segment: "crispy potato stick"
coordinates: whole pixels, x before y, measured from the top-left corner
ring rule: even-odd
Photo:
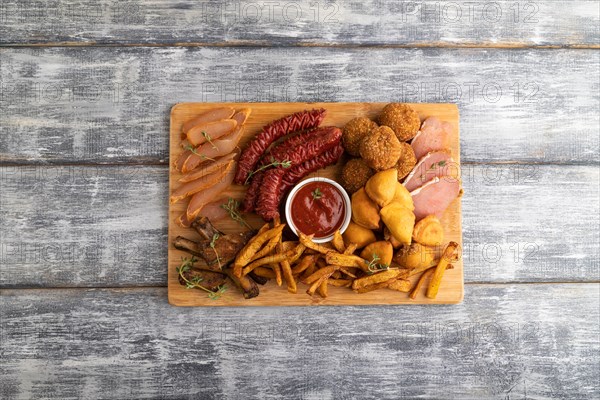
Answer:
[[[287,259],[291,255],[288,253],[279,253],[281,254],[270,255],[254,261],[242,269],[242,275],[246,275],[257,267],[270,264],[275,264]]]
[[[324,245],[318,244],[313,242],[312,239],[313,235],[308,236],[300,232],[298,232],[300,241],[301,243],[302,244],[308,248],[318,252],[319,253],[323,254],[327,254],[328,252],[332,251],[332,249]]]
[[[353,281],[352,288],[355,290],[371,285],[387,281],[393,278],[395,279],[402,278],[406,277],[406,271],[400,270],[392,270],[390,269],[377,273],[360,278]]]
[[[310,264],[308,267],[300,277],[300,279],[302,282],[306,281],[304,280],[311,275],[318,269],[316,264]]]
[[[420,267],[408,270],[409,272],[409,277],[411,277],[419,274],[423,272],[432,267],[434,267],[437,265],[438,261],[439,260],[435,260],[433,263],[426,265],[420,266]]]
[[[439,261],[432,278],[430,282],[426,293],[426,297],[433,299],[436,297],[445,271],[448,265],[455,257],[455,253],[458,247],[458,243],[454,242],[450,242],[444,251],[442,256]]]
[[[431,267],[424,272],[423,273],[419,278],[415,286],[410,293],[409,298],[414,300],[423,286],[426,280],[428,280],[434,272],[435,271],[435,267]]]
[[[315,291],[320,287],[322,283],[326,281],[330,277],[331,273],[327,273],[319,278],[316,282],[313,283],[307,291],[307,294],[312,295],[310,296],[314,295]]]
[[[319,295],[323,298],[327,298],[328,296],[328,279],[326,279],[319,285],[318,289]]]
[[[360,294],[369,292],[383,288],[387,288],[390,284],[396,280],[396,278],[392,278],[388,280],[383,282],[382,282],[370,285],[356,289],[355,292]]]
[[[274,264],[271,264],[271,267],[273,271],[275,274],[275,279],[278,286],[282,286],[282,280],[281,269],[278,263]]]
[[[275,236],[280,235],[284,225],[281,225],[272,229],[269,229],[269,225],[265,224],[259,231],[242,249],[238,254],[234,262],[233,269],[234,275],[241,276],[243,267],[247,265],[251,260],[254,254],[259,251],[263,244],[271,239]]]
[[[326,260],[327,264],[336,265],[344,267],[358,267],[362,269],[362,265],[366,264],[366,261],[360,257],[353,255],[346,255],[333,252],[326,253]]]
[[[325,276],[329,277],[332,274],[339,269],[339,266],[334,265],[330,265],[328,266],[320,269],[316,271],[311,275],[304,280],[304,283],[309,285],[317,281],[322,277]]]
[[[341,268],[340,271],[342,273],[346,274],[346,275],[351,277],[354,278],[358,278],[354,274],[350,272],[348,268]]]
[[[288,292],[293,293],[297,293],[297,285],[294,276],[293,276],[290,263],[286,260],[285,260],[280,263],[280,266],[282,270],[283,276],[287,284],[287,288]]]
[[[357,245],[356,243],[350,243],[346,248],[343,253],[345,255],[351,255],[356,251]]]
[[[270,254],[275,248],[278,245],[280,237],[276,235],[267,242],[267,244],[250,259],[251,262],[264,257]]]
[[[341,277],[341,272],[338,270],[333,273],[331,277],[335,279],[340,279]]]
[[[316,268],[315,269],[323,268],[327,266],[327,264],[323,256],[319,254],[320,256],[321,257],[317,258],[316,264]]]
[[[330,278],[329,280],[328,278],[328,284],[332,286],[341,287],[347,287],[351,286],[352,282],[352,280],[348,279],[334,279]]]
[[[305,255],[300,262],[293,267],[292,272],[295,275],[299,274],[305,271],[311,264],[316,264],[316,259],[320,256],[316,255]]]
[[[275,278],[275,274],[272,269],[271,269],[267,267],[258,267],[253,270],[253,272],[258,276],[263,277],[269,279],[273,279]]]
[[[388,288],[394,290],[402,292],[410,292],[412,283],[408,280],[402,279],[398,279],[391,282],[388,286]]]
[[[289,260],[290,264],[296,262],[302,255],[306,248],[307,247],[300,243],[300,244],[297,245],[293,251],[289,251],[290,255]]]
[[[345,245],[341,234],[339,230],[336,230],[334,233],[333,240],[332,238],[332,243],[334,247],[339,253],[343,253],[345,250]]]

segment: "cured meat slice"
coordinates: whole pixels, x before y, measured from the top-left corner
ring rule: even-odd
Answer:
[[[435,117],[428,117],[423,123],[420,130],[411,142],[417,161],[430,152],[441,150],[449,149],[451,145],[451,140],[454,128],[450,123],[441,121]]]
[[[460,181],[450,176],[445,176],[441,177],[436,177],[419,188],[411,192],[412,199],[415,207],[414,212],[417,221],[428,215],[435,215],[439,218],[441,218],[445,210],[460,193]]]
[[[455,178],[459,178],[459,167],[452,158],[449,151],[445,150],[430,152],[419,160],[419,161],[405,180],[403,184],[409,192],[414,190],[436,177],[446,176],[451,176]]]
[[[234,114],[235,110],[230,107],[222,107],[213,109],[199,115],[185,122],[182,127],[182,133],[185,134],[193,127],[197,125],[230,118]]]

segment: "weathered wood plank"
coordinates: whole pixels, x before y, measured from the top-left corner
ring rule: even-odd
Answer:
[[[319,309],[271,307],[245,309],[243,314],[236,308],[200,309],[171,307],[167,303],[166,289],[153,288],[126,290],[3,290],[0,298],[2,314],[0,328],[3,384],[0,393],[3,399],[87,398],[101,392],[104,399],[189,398],[238,398],[242,392],[245,398],[354,399],[387,399],[441,398],[464,399],[590,399],[599,397],[598,342],[600,301],[597,284],[517,285],[474,285],[466,286],[465,302],[455,306],[375,307],[336,307]]]
[[[559,46],[598,45],[598,9],[595,0],[579,0],[566,2],[546,0],[516,2],[509,0],[491,2],[480,0],[465,2],[440,2],[432,0],[409,2],[396,2],[392,0],[371,0],[358,2],[314,1],[279,2],[242,0],[225,2],[184,0],[173,2],[162,0],[95,1],[63,0],[45,1],[33,0],[5,0],[0,7],[0,44],[54,44],[58,43],[79,44],[187,44],[196,43],[222,45],[235,44],[301,45],[305,44],[418,45]]]
[[[72,166],[58,167],[0,167],[0,287],[110,287],[167,285],[167,169],[163,167],[90,167]],[[509,282],[600,281],[599,231],[599,172],[597,167],[540,165],[464,165],[463,170],[464,194],[463,205],[464,268],[466,282]]]
[[[600,72],[600,52],[591,50],[381,49],[293,48],[24,48],[20,49],[0,49],[0,71],[1,77],[0,163],[167,163],[169,110],[175,103],[189,101],[370,101],[457,102],[461,113],[462,160],[479,162],[508,161],[597,164],[600,157],[600,146],[598,137],[600,94],[597,77]]]

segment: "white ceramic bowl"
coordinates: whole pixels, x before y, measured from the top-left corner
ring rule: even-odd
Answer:
[[[291,203],[296,193],[304,186],[309,183],[317,181],[318,182],[326,182],[338,189],[342,196],[345,206],[345,213],[343,222],[339,230],[342,234],[347,228],[351,220],[351,202],[347,193],[340,184],[330,179],[321,177],[313,177],[300,182],[291,190],[287,198],[285,206],[285,217],[288,225],[295,235],[299,235],[291,217]],[[312,239],[316,243],[325,243],[331,241],[333,238],[333,234],[325,237]]]

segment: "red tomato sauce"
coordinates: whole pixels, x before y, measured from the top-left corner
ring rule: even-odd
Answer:
[[[298,230],[307,235],[314,234],[315,238],[322,238],[330,235],[340,228],[343,223],[346,211],[343,197],[339,190],[328,182],[324,182],[314,181],[307,184],[300,189],[294,196],[291,203],[291,216],[294,224]]]

